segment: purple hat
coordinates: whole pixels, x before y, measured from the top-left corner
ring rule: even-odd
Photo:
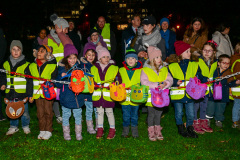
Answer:
[[[74,54],[78,55],[78,51],[77,50],[74,46],[75,45],[70,44],[66,44],[64,47],[64,58],[68,57],[69,55]]]

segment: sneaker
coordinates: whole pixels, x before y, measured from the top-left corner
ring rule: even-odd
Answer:
[[[96,138],[99,139],[103,137],[104,133],[103,128],[99,128],[98,127],[97,132]]]
[[[44,135],[46,131],[40,131],[40,134],[38,135],[38,139],[42,139],[42,138]]]
[[[201,123],[200,124],[200,119],[196,120],[194,120],[193,123],[194,132],[198,133],[199,134],[204,134],[205,132],[206,131],[202,130]]]
[[[205,131],[205,132],[212,133],[213,131],[213,129],[208,125],[208,121],[210,120],[207,119],[200,119],[201,129]]]
[[[17,128],[9,128],[7,133],[5,134],[8,135],[12,135],[20,130]]]
[[[107,139],[113,139],[115,137],[116,129],[114,128],[110,128],[109,131],[109,135],[108,133]]]
[[[63,117],[57,117],[56,119],[57,123],[62,124],[63,119],[61,118]]]
[[[215,123],[217,127],[222,128],[223,126],[221,121],[217,121],[216,119]]]
[[[45,133],[42,137],[43,140],[48,140],[52,135],[52,133],[48,131],[45,131]]]
[[[27,134],[31,133],[30,128],[27,126],[28,127],[24,127],[23,130],[25,134]]]
[[[233,128],[240,128],[239,123],[236,121],[237,122],[233,122],[232,127]]]

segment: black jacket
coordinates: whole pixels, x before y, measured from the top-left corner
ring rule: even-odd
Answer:
[[[125,60],[125,54],[127,53],[125,53],[127,46],[126,48],[126,44],[130,44],[128,45],[132,44],[129,42],[132,41],[132,40],[135,36],[136,35],[132,28],[132,25],[129,25],[129,27],[125,29],[122,33],[122,42],[121,40],[122,52],[123,60]]]
[[[82,42],[81,43],[80,38],[78,34],[73,30],[74,31],[70,31],[67,33],[70,39],[72,40],[73,44],[78,51],[78,54],[81,54]]]

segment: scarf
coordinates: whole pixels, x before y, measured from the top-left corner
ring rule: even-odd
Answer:
[[[39,45],[43,45],[43,39],[42,39],[39,37],[37,37],[37,40]]]
[[[10,62],[11,62],[13,67],[19,62],[23,60],[25,57],[22,53],[18,59],[14,59],[11,54],[10,57]]]
[[[57,43],[58,44],[62,43],[61,42],[61,41],[58,36],[55,32],[55,29],[52,29],[50,32],[50,34],[54,39]]]
[[[95,45],[99,42],[100,38],[99,36],[98,39],[96,42],[93,42]]]
[[[162,30],[160,30],[161,35],[164,40],[165,38],[165,44],[167,49],[169,49],[169,42],[168,44],[170,36],[170,31],[168,28],[166,32],[165,32]]]
[[[99,63],[102,70],[103,72],[104,70],[107,66],[109,63],[105,65],[100,62]]]

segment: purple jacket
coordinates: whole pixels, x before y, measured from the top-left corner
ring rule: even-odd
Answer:
[[[86,51],[89,49],[97,50],[96,49],[97,45],[92,42],[91,41],[90,36],[86,39],[89,41],[85,44],[83,52],[83,56],[85,56]],[[100,35],[99,34],[100,40],[99,41],[102,45],[103,47],[107,48],[107,44],[103,41],[103,37]]]
[[[100,100],[96,101],[93,101],[93,105],[94,107],[98,107],[102,106],[104,108],[114,108],[115,104],[115,102],[110,102],[103,99],[103,97],[101,97]],[[115,65],[115,62],[112,60],[111,59],[108,65],[107,65],[103,71],[102,71],[101,67],[99,63],[101,62],[98,61],[96,62],[95,67],[97,67],[101,81],[103,81],[105,77],[105,75],[108,69],[111,65]],[[122,80],[120,75],[118,71],[116,78],[117,77],[120,85],[121,82],[122,84]],[[94,81],[95,85],[97,84]]]

